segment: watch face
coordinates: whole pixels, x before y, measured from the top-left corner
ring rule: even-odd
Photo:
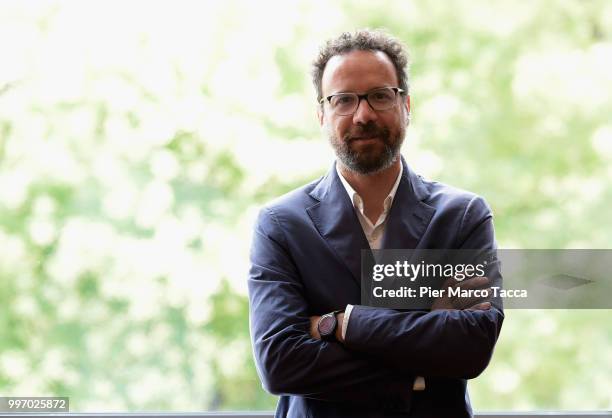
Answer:
[[[320,320],[318,327],[319,329],[319,333],[322,335],[328,335],[334,332],[335,328],[336,319],[335,316],[331,315],[324,315]]]

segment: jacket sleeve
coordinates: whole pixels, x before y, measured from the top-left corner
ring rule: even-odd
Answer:
[[[372,405],[402,405],[409,401],[414,375],[400,374],[382,365],[369,355],[350,351],[339,343],[331,343],[313,339],[309,334],[310,320],[309,307],[304,295],[304,285],[290,254],[285,237],[273,213],[268,209],[262,209],[255,227],[251,252],[251,264],[248,280],[250,308],[250,329],[256,367],[265,389],[272,394],[295,395],[329,401],[348,401]]]
[[[504,318],[501,302],[496,300],[489,311],[450,310],[400,312],[395,310],[356,306],[352,310],[346,333],[345,346],[352,350],[373,355],[385,360],[389,365],[393,364],[400,370],[426,376],[471,379],[482,373],[490,361]],[[457,247],[461,249],[490,250],[496,248],[491,211],[482,198],[474,197],[467,205],[457,235]],[[499,263],[489,265],[488,273],[495,286],[501,286],[501,274],[499,270]]]

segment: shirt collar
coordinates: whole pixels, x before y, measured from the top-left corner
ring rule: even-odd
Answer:
[[[360,212],[364,212],[364,207],[363,200],[359,194],[355,191],[344,177],[338,168],[338,164],[336,163],[335,167],[338,175],[345,189],[349,196],[354,207],[358,208]],[[392,188],[387,196],[384,201],[384,211],[388,212],[392,204],[400,182],[403,171],[403,164],[400,164],[400,170],[397,177],[395,182]]]

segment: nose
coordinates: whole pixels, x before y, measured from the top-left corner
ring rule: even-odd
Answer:
[[[358,107],[353,115],[353,124],[366,124],[371,121],[375,121],[377,118],[377,114],[372,108],[368,102],[365,98],[360,98],[359,102]]]

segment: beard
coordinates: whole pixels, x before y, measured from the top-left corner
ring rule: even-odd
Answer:
[[[378,127],[372,120],[353,132],[349,132],[340,140],[329,125],[326,126],[327,135],[338,159],[349,169],[354,172],[365,175],[379,172],[391,166],[398,158],[400,149],[404,139],[405,133],[405,127],[401,126],[397,135],[393,136],[387,127]],[[376,138],[367,142],[359,143],[365,138]]]

